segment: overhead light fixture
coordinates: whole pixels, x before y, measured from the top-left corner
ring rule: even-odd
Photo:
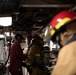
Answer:
[[[0,17],[0,26],[11,26],[12,24],[12,17]]]
[[[10,36],[10,33],[9,32],[5,32],[6,36]]]
[[[4,35],[0,34],[0,38],[4,38]]]

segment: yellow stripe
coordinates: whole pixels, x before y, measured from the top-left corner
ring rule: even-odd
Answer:
[[[26,63],[26,65],[30,66],[31,64],[30,63]]]
[[[35,54],[35,56],[42,56],[39,54]]]
[[[70,18],[65,18],[54,27],[58,30],[62,25],[63,25],[67,22],[71,20]],[[51,35],[52,37],[55,33],[55,30],[53,30],[55,29],[51,30]]]
[[[54,36],[55,31],[56,30],[53,30],[50,32],[52,37],[53,34]]]
[[[72,19],[68,18],[65,18],[54,27],[57,29],[58,29],[65,24],[65,23],[70,21]]]

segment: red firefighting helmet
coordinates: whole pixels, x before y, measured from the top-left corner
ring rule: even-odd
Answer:
[[[50,23],[50,29],[51,39],[55,38],[55,36],[58,31],[59,30],[60,30],[62,26],[66,25],[70,22],[71,22],[76,19],[76,13],[75,13],[71,11],[62,11],[59,13],[54,17]]]

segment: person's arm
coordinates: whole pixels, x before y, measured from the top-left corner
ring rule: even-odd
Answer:
[[[29,73],[30,75],[32,73],[31,66],[34,60],[36,47],[34,46],[32,46],[28,53],[27,59],[25,64],[24,65],[27,69],[27,70]]]
[[[61,50],[60,51],[58,56],[58,60],[53,70],[52,75],[75,75],[76,71],[76,56],[73,51],[75,50],[72,50],[69,46],[67,47],[66,47]]]
[[[26,62],[30,64],[32,64],[34,60],[35,56],[36,45],[35,47],[35,45],[31,47],[28,53],[27,60]]]
[[[25,57],[27,56],[23,55],[23,51],[20,46],[19,44],[17,47],[16,45],[16,56],[22,60],[25,60],[27,58]]]

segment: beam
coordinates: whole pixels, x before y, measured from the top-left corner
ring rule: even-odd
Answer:
[[[23,4],[19,6],[22,7],[47,7],[51,8],[49,7],[54,8],[59,8],[57,7],[61,8],[65,8],[75,6],[72,4],[43,4],[45,5],[39,4]]]

